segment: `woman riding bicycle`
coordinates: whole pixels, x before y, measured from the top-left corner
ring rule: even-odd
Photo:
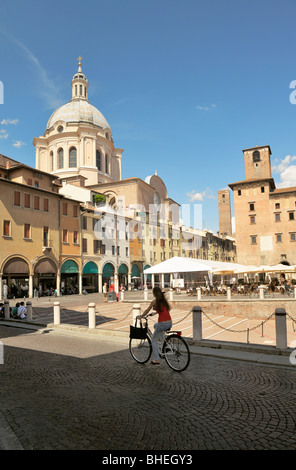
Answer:
[[[155,330],[152,337],[152,346],[154,358],[151,362],[151,364],[156,365],[160,364],[160,360],[158,348],[158,339],[162,336],[164,332],[172,327],[172,321],[170,313],[170,306],[167,301],[163,293],[159,287],[154,287],[153,294],[155,298],[150,304],[148,308],[140,315],[136,318],[140,319],[146,316],[152,308],[158,313],[158,322],[154,326]]]

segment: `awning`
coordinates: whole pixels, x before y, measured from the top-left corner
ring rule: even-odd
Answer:
[[[34,270],[34,273],[37,274],[56,274],[57,270],[55,265],[52,260],[48,259],[42,259],[44,260],[39,261],[36,266]]]
[[[91,262],[86,263],[86,264],[83,269],[83,274],[98,274],[98,269],[97,265],[93,262],[89,261]]]
[[[110,263],[106,263],[103,269],[103,274],[102,272],[103,277],[112,277],[114,274],[114,268],[112,264]]]
[[[122,275],[124,275],[128,274],[128,268],[125,264],[121,264],[119,267],[118,273]]]
[[[62,274],[77,274],[79,273],[78,266],[76,262],[72,260],[67,260],[67,261],[63,263],[61,271]]]
[[[17,258],[10,259],[5,265],[3,271],[4,274],[16,274],[23,275],[21,274],[28,275],[29,273],[29,267],[27,263],[27,262],[20,258],[16,257]]]

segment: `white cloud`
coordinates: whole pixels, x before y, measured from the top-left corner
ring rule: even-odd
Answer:
[[[4,119],[1,121],[1,125],[14,125],[18,124],[19,120],[17,119],[12,119],[14,120],[8,119]]]
[[[196,109],[205,111],[209,111],[211,108],[215,108],[216,106],[216,104],[213,104],[209,106],[204,106],[196,105]]]
[[[189,199],[190,202],[203,201],[205,197],[206,198],[211,199],[216,199],[216,197],[212,194],[212,190],[209,188],[205,188],[207,189],[202,192],[197,192],[194,190],[193,190],[189,193],[186,194]]]
[[[296,156],[292,156],[288,155],[287,156],[282,159],[283,160],[275,159],[274,161],[275,165],[272,166],[272,172],[277,173],[281,173],[289,166],[291,162],[296,160]]]
[[[25,145],[27,145],[23,142],[18,140],[19,141],[15,141],[15,143],[13,145],[14,147],[19,148]]]
[[[0,129],[0,139],[7,139],[8,137],[8,132],[7,134],[6,130],[2,129],[1,131]]]
[[[280,177],[281,181],[275,185],[279,188],[283,188],[296,186],[296,165],[289,165],[285,170],[281,172]]]
[[[282,159],[275,159],[272,166],[272,172],[279,174],[280,180],[279,182],[276,182],[276,187],[281,188],[296,186],[296,165],[292,163],[296,161],[296,156],[287,155]]]

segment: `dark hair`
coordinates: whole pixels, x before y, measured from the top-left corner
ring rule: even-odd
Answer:
[[[170,306],[166,299],[164,294],[159,287],[154,287],[153,290],[153,294],[156,300],[156,309],[161,311],[162,307],[166,307],[169,311],[171,307]]]

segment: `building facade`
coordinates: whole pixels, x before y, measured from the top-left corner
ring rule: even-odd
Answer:
[[[280,263],[291,265],[296,263],[296,252],[295,248],[296,236],[296,187],[284,188],[277,189],[271,173],[271,165],[270,161],[271,151],[270,146],[262,146],[243,150],[245,166],[245,180],[229,184],[233,192],[235,219],[235,235],[237,247],[237,263],[252,265],[274,265]]]

